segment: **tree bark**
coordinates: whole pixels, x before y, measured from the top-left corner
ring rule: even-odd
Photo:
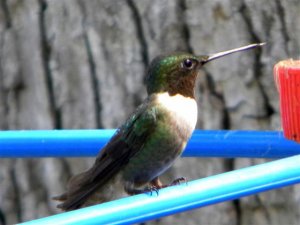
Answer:
[[[263,49],[234,55],[212,63],[204,68],[197,87],[197,97],[199,112],[197,129],[250,129],[257,130],[280,129],[280,119],[278,105],[278,95],[274,85],[272,73],[273,65],[279,60],[299,57],[300,41],[300,2],[296,0],[255,1],[245,0],[226,1],[166,0],[161,1],[131,0],[123,1],[111,0],[92,1],[50,0],[1,0],[0,13],[0,130],[23,129],[54,129],[117,128],[147,95],[144,86],[145,71],[152,58],[161,53],[175,51],[186,51],[196,54],[204,54],[217,52],[254,42],[268,42]],[[93,163],[93,159],[50,159],[0,159],[0,224],[11,224],[51,215],[59,212],[50,198],[65,191],[67,181],[70,176],[87,168]],[[150,222],[148,224],[234,224],[238,225],[255,224],[298,224],[300,217],[299,197],[300,192],[298,184],[294,186],[200,209]],[[211,159],[181,158],[164,177],[168,181],[175,177],[184,176],[191,180],[264,162],[266,160],[250,159]]]

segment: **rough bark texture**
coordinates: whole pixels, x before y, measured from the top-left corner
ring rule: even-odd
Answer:
[[[280,129],[278,106],[278,96],[275,89],[272,74],[272,67],[279,60],[293,57],[297,58],[300,54],[300,0],[273,1],[229,0],[199,1],[195,0],[175,1],[167,0],[141,1],[129,0],[125,1],[109,0],[96,1],[46,0],[1,0],[0,11],[0,129],[49,129],[114,128],[120,125],[133,110],[147,96],[143,85],[145,68],[154,56],[163,52],[183,50],[199,54],[211,53],[255,42],[265,42],[269,43],[261,50],[235,55],[214,62],[207,66],[197,88],[199,108],[198,128],[209,129]],[[0,224],[10,224],[42,217],[59,212],[50,197],[62,192],[70,175],[83,170],[89,166],[94,159],[0,159]],[[299,186],[298,185],[200,209],[150,222],[149,224],[234,224],[238,225],[255,224],[298,224],[300,219]],[[264,160],[237,159],[233,160],[184,158],[179,160],[165,178],[184,176],[191,180],[230,170],[264,162]]]

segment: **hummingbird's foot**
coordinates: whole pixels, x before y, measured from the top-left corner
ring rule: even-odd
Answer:
[[[151,196],[154,191],[155,191],[158,196],[158,191],[160,188],[152,184],[150,186],[146,186],[146,187],[142,189],[138,189],[133,186],[135,185],[129,184],[125,184],[124,188],[126,192],[130,195],[134,195],[139,194],[146,193],[150,192]]]
[[[187,183],[187,179],[185,177],[181,177],[176,179],[174,181],[168,185],[169,186],[173,186],[181,184],[181,182],[183,182]]]
[[[156,193],[158,196],[158,191],[159,189],[157,187],[153,186],[147,186],[149,187],[145,187],[144,189],[132,189],[128,190],[127,188],[126,192],[130,195],[134,195],[138,194],[149,193],[150,191],[151,196],[153,192],[157,192]]]

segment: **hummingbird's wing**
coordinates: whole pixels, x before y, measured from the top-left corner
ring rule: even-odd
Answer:
[[[71,178],[68,185],[68,192],[55,198],[57,200],[65,201],[57,207],[64,209],[65,210],[70,210],[80,208],[93,193],[103,185],[105,184],[125,166],[129,161],[143,146],[149,136],[154,131],[156,122],[156,107],[152,107],[149,99],[138,107],[136,111],[132,115],[118,130],[108,143],[101,151],[96,160],[92,168],[85,172]]]

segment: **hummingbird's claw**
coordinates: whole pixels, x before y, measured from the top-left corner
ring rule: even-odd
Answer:
[[[144,189],[144,193],[149,192],[150,192],[151,197],[153,192],[154,191],[155,191],[158,197],[159,192],[158,194],[158,190],[160,189],[154,186],[149,186]]]

